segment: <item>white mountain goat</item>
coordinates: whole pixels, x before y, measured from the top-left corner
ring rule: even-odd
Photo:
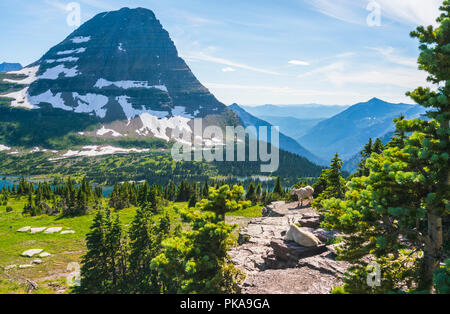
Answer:
[[[314,189],[310,186],[306,186],[306,187],[298,189],[294,188],[291,191],[291,195],[295,195],[294,194],[298,196],[299,206],[302,207],[303,205],[303,199],[309,199],[311,204],[313,199]]]
[[[305,230],[300,229],[297,225],[295,225],[293,221],[289,221],[289,217],[288,219],[290,226],[290,228],[286,234],[285,239],[285,240],[290,241],[296,242],[298,244],[302,246],[309,247],[313,247],[317,246],[321,244],[320,240],[313,234],[312,233]]]

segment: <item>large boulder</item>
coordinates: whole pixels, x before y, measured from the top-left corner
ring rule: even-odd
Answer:
[[[272,247],[274,256],[279,260],[284,261],[288,261],[293,260],[296,262],[301,259],[309,257],[320,254],[327,251],[327,247],[324,245],[313,246],[309,247],[301,246],[294,242],[281,240],[282,239],[276,239],[271,241],[270,246]]]
[[[21,255],[25,257],[32,257],[37,254],[41,254],[39,253],[43,252],[43,249],[29,249],[31,250],[24,251]]]

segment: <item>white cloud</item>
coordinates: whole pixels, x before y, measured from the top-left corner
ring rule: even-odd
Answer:
[[[434,25],[436,19],[439,15],[439,8],[443,0],[375,0],[381,7],[382,20],[387,19],[414,25]],[[351,23],[362,24],[366,24],[366,19],[369,13],[366,8],[369,1],[342,0],[338,1],[334,0],[307,0],[314,9],[324,14],[337,19]]]
[[[405,66],[417,68],[418,64],[417,65],[417,60],[414,58],[406,57],[399,55],[393,47],[380,48],[374,47],[370,47],[367,49],[373,50],[379,53],[385,57],[389,62]]]
[[[225,67],[227,68],[223,68],[222,71],[223,72],[235,72],[236,70],[235,69],[230,67]]]
[[[400,69],[384,68],[377,70],[358,71],[352,72],[331,72],[326,74],[326,80],[337,86],[343,86],[346,84],[362,84],[382,86],[386,85],[400,87],[409,89],[413,89],[419,86],[427,85],[426,82],[426,73],[411,69]]]
[[[231,104],[235,102],[247,105],[261,105],[269,103],[278,104],[295,104],[318,103],[326,105],[349,105],[368,100],[374,97],[373,93],[369,91],[361,91],[353,89],[345,90],[340,88],[336,89],[301,89],[284,86],[258,85],[232,84],[206,83],[205,86],[212,91],[222,102]],[[384,100],[391,102],[404,102],[411,103],[411,99],[407,98],[403,93],[388,92],[384,91],[374,95]]]
[[[197,53],[189,55],[184,59],[191,60],[204,61],[228,66],[230,67],[239,68],[255,72],[273,75],[281,75],[283,74],[277,72],[260,68],[243,64],[234,62],[233,61],[222,58],[214,57],[201,52],[202,53]]]
[[[345,62],[335,62],[328,65],[319,67],[308,72],[299,75],[298,77],[301,78],[317,74],[325,74],[334,72],[339,71],[343,71],[345,66]]]
[[[304,66],[308,66],[309,64],[308,62],[299,60],[291,60],[287,63],[294,65]]]

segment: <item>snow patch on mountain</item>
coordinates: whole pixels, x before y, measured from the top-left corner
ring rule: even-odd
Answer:
[[[64,74],[64,77],[74,77],[80,74],[76,66],[72,68],[66,68],[63,64],[47,69],[42,75],[38,76],[38,79],[45,79],[54,80],[58,79],[61,74]]]
[[[117,154],[140,153],[149,152],[149,149],[139,149],[135,148],[127,149],[111,146],[85,146],[80,150],[69,150],[59,158],[53,158],[48,160],[53,161],[66,158],[83,156],[88,157],[98,156],[105,155]]]
[[[3,79],[3,81],[12,83],[28,85],[32,83],[37,79],[36,75],[39,69],[39,66],[36,66],[32,67],[24,68],[18,71],[12,71],[7,73],[7,74],[16,75],[23,75],[27,76],[27,78],[18,80],[8,79]]]
[[[73,93],[72,95],[74,99],[78,104],[78,106],[74,108],[76,113],[90,113],[94,112],[99,117],[104,118],[106,114],[106,109],[103,108],[108,102],[108,97],[103,95],[95,94],[91,94],[81,95],[77,93]]]
[[[86,48],[77,48],[79,49],[68,50],[57,52],[57,55],[62,55],[75,54],[73,53],[77,54],[84,53],[86,50]]]
[[[192,131],[188,123],[190,119],[179,116],[168,118],[157,119],[159,118],[148,113],[143,113],[140,117],[143,124],[142,128],[135,132],[142,136],[147,136],[151,133],[156,137],[169,141],[170,139],[167,134],[167,130],[172,130],[172,138],[177,139],[177,135],[185,133],[188,134],[192,134]]]
[[[19,91],[10,93],[9,94],[1,95],[1,97],[12,98],[11,105],[12,107],[30,109],[35,109],[39,108],[33,105],[33,104],[29,102],[28,97],[29,97],[28,92],[28,87],[25,88]]]
[[[76,62],[80,59],[77,57],[67,57],[54,60],[56,59],[50,59],[44,61],[47,63],[55,63],[72,62]]]
[[[194,116],[187,113],[186,112],[186,107],[182,106],[175,106],[173,110],[172,108],[172,115],[175,116],[180,116],[185,118],[192,119],[197,115],[198,115],[199,111],[197,109],[195,113],[194,111]]]
[[[129,120],[136,117],[141,115],[144,113],[148,113],[152,115],[156,116],[159,118],[163,118],[169,115],[169,112],[165,111],[157,111],[145,109],[144,108],[140,109],[135,109],[129,101],[129,97],[127,96],[120,96],[115,98],[118,101],[122,108],[128,120]]]
[[[148,81],[130,81],[132,80],[120,81],[112,82],[102,78],[99,78],[94,86],[95,87],[101,89],[105,87],[108,87],[113,85],[117,87],[122,89],[139,88],[153,89],[157,89],[161,90],[165,92],[168,92],[167,87],[164,85],[148,85]]]
[[[41,103],[50,103],[53,108],[57,108],[69,111],[72,111],[73,109],[72,107],[66,106],[64,101],[61,96],[63,94],[61,93],[52,94],[51,90],[47,90],[47,91],[39,95],[35,96],[28,96],[29,98],[29,102],[34,105],[37,105]]]
[[[127,49],[123,48],[123,43],[119,43],[118,50],[124,52],[126,52],[126,50]]]
[[[115,137],[119,137],[123,136],[123,135],[114,130],[110,129],[106,129],[103,125],[102,128],[98,130],[97,130],[96,134],[100,136],[107,135],[109,133],[111,133],[111,136]]]
[[[11,148],[4,145],[0,144],[0,151],[7,151],[11,150]]]
[[[83,43],[90,41],[91,37],[89,36],[85,37],[81,36],[77,37],[75,37],[71,39],[72,42],[76,44]]]

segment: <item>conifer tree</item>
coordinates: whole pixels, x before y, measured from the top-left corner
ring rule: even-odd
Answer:
[[[431,109],[427,114],[428,120],[415,119],[411,120],[396,119],[396,136],[394,144],[388,144],[386,149],[380,154],[373,153],[366,163],[369,172],[368,176],[352,179],[345,200],[332,199],[325,202],[326,213],[325,217],[326,227],[343,231],[350,235],[344,239],[341,258],[352,262],[351,275],[346,278],[345,289],[349,292],[385,292],[402,290],[433,291],[433,278],[441,278],[442,270],[438,268],[445,255],[444,251],[443,222],[450,210],[449,196],[450,144],[449,138],[450,100],[450,53],[448,48],[450,44],[450,1],[445,0],[441,8],[442,14],[437,20],[438,26],[419,27],[411,35],[419,39],[420,47],[419,68],[428,72],[428,81],[436,85],[434,89],[420,87],[408,94],[416,103]],[[367,276],[367,258],[376,261],[382,268],[382,285],[378,287],[369,287],[364,283]],[[435,282],[435,291],[442,291],[442,287]]]
[[[94,218],[92,226],[90,227],[90,231],[86,237],[86,246],[87,250],[85,255],[82,257],[81,278],[81,285],[79,289],[81,293],[89,293],[93,294],[98,293],[106,293],[108,285],[108,270],[106,250],[106,240],[104,214],[102,210],[98,210]]]

